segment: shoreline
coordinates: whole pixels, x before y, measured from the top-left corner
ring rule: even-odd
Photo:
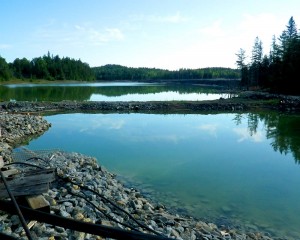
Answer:
[[[280,109],[289,112],[298,112],[299,99],[284,99],[284,107],[281,106],[282,97],[277,99],[276,104],[272,101],[271,107],[259,98],[254,100],[251,94],[250,105],[238,102],[233,105],[232,101],[221,100],[201,102],[178,102],[166,103],[160,102],[142,103],[138,102],[130,103],[119,102],[115,103],[102,102],[98,103],[62,102],[56,103],[8,102],[0,103],[0,153],[6,162],[12,162],[12,151],[18,144],[43,134],[51,125],[39,115],[59,112],[88,111],[121,112],[148,112],[152,113],[165,112],[195,113],[195,107],[201,112],[212,111],[222,112],[227,111],[239,111],[265,109],[276,110]],[[132,214],[147,225],[166,236],[173,237],[177,239],[282,239],[263,232],[243,229],[235,229],[230,226],[218,226],[213,223],[198,220],[192,217],[181,215],[175,212],[170,213],[169,208],[154,202],[141,194],[138,190],[125,187],[125,185],[117,180],[115,175],[105,170],[102,166],[98,165],[96,159],[79,153],[67,153],[57,152],[51,154],[59,157],[56,162],[52,158],[55,168],[60,169],[63,175],[74,174],[79,178],[83,178],[82,166],[90,170],[89,174],[91,175],[85,183],[90,184],[104,192],[114,188],[116,192],[111,192],[106,194],[112,197],[112,201],[127,209]],[[87,211],[88,207],[79,207],[80,200],[73,201],[73,196],[66,194],[67,185],[51,188],[47,193],[43,194],[50,203],[52,212],[62,216],[72,217],[96,223],[100,217],[91,213],[91,209]],[[46,224],[38,223],[33,230],[37,235],[41,234],[47,239],[55,236],[61,239],[67,239],[72,236],[78,239],[98,239],[94,236],[52,226]],[[19,237],[23,235],[20,229],[20,223],[13,223],[9,215],[2,212],[0,216],[0,225],[4,232]],[[114,222],[105,219],[101,224],[121,227]],[[102,208],[111,213],[111,209],[101,205]],[[101,181],[100,185],[94,186],[94,181]],[[120,216],[121,221],[126,222],[126,218]],[[231,109],[241,105],[241,109]],[[99,178],[99,168],[103,176]]]

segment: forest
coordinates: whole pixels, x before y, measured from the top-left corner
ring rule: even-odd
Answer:
[[[288,22],[286,28],[279,37],[273,36],[269,54],[263,54],[263,45],[259,37],[256,37],[252,48],[251,59],[250,63],[246,63],[247,54],[241,47],[236,55],[237,59],[236,63],[241,72],[241,85],[248,89],[264,89],[276,93],[299,95],[300,93],[299,80],[300,58],[300,36],[293,18],[292,16]]]
[[[86,63],[81,62],[81,60],[75,60],[67,57],[61,58],[58,55],[54,56],[49,54],[35,58],[30,61],[25,58],[20,59],[18,58],[11,63],[7,63],[5,59],[0,57],[0,81],[7,81],[11,79],[35,79],[58,80],[96,81],[104,81],[127,80],[133,81],[148,80],[170,80],[174,79],[178,80],[211,79],[233,79],[235,80],[240,79],[240,71],[237,69],[224,68],[220,67],[197,69],[181,69],[174,71],[152,68],[135,68],[111,64],[92,68]]]
[[[4,58],[0,57],[0,81],[8,81],[12,79],[20,79],[24,80],[31,79],[59,80],[68,80],[87,81],[91,81],[95,80],[95,75],[93,71],[87,63],[84,63],[80,60],[72,59],[68,57],[60,58],[58,55],[54,56],[49,53],[41,57],[33,58],[30,62],[27,58],[18,59],[20,58],[15,59],[12,63],[7,63]]]
[[[181,80],[202,79],[240,79],[240,72],[236,69],[217,67],[197,69],[181,69],[172,71],[170,70],[151,68],[135,68],[109,64],[104,66],[94,68],[95,76],[97,80],[168,80],[177,79]]]

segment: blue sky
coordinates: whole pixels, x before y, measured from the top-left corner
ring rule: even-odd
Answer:
[[[269,52],[269,48],[273,34],[279,36],[287,24],[290,17],[293,16],[299,29],[300,25],[300,0],[180,0],[51,0],[47,1],[29,0],[1,0],[0,11],[0,55],[10,62],[17,58],[25,57],[30,59],[49,53],[62,57],[66,56],[87,62],[91,66],[99,66],[107,64],[119,64],[131,67],[151,67],[167,69],[217,67],[235,67],[236,55],[240,47],[244,48],[249,57],[256,35],[262,40],[265,54]]]

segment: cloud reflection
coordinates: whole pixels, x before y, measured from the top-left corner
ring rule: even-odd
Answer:
[[[96,130],[99,129],[114,130],[118,130],[122,129],[125,124],[125,120],[120,119],[104,118],[92,118],[88,124],[86,124],[90,127],[81,128],[80,132],[88,132],[92,133]]]
[[[233,131],[235,133],[239,136],[238,142],[242,142],[248,140],[255,142],[262,142],[264,138],[264,136],[262,132],[261,131],[257,131],[257,132],[251,135],[250,134],[247,128],[234,128]]]

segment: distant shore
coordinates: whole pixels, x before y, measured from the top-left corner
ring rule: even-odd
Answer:
[[[239,79],[229,79],[218,78],[214,79],[160,79],[152,80],[148,79],[114,80],[97,80],[89,81],[67,80],[57,80],[35,79],[14,79],[7,81],[0,81],[0,85],[19,84],[72,84],[77,83],[75,84],[96,83],[120,82],[129,82],[161,84],[167,84],[165,83],[174,84],[198,84],[212,86],[220,86],[232,89],[235,89],[239,87],[240,81]]]

